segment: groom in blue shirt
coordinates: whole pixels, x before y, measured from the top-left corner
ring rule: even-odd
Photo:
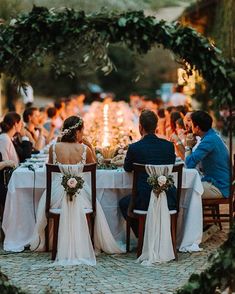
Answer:
[[[201,136],[201,141],[197,148],[192,152],[192,146],[190,141],[186,142],[187,145],[185,149],[186,151],[185,158],[187,159],[185,160],[187,168],[195,168],[199,163],[202,169],[203,175],[202,180],[204,191],[202,198],[229,198],[229,182],[230,178],[229,165],[229,153],[227,147],[220,137],[215,131],[212,127],[212,120],[211,116],[207,113],[203,111],[196,111],[191,114],[192,124],[192,129],[194,136]]]
[[[147,110],[143,110],[140,116],[139,121],[139,130],[142,137],[139,141],[130,145],[127,152],[124,164],[125,171],[130,172],[133,170],[133,163],[145,164],[160,165],[174,164],[176,156],[173,143],[163,139],[159,138],[155,135],[158,119],[156,115],[153,111]],[[148,173],[140,174],[137,180],[137,192],[136,205],[135,209],[143,210],[147,210],[149,205],[151,190],[151,186],[147,182]],[[174,187],[167,191],[167,197],[168,207],[170,211],[176,209],[176,188]],[[126,220],[127,212],[131,196],[130,195],[123,198],[119,201],[119,205],[122,213]],[[134,220],[131,224],[132,228],[137,237],[138,231],[138,222]]]

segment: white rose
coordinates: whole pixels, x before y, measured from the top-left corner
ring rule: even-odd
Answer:
[[[75,188],[77,184],[77,180],[74,178],[70,178],[67,182],[67,186],[70,188]]]
[[[158,178],[158,182],[159,186],[162,186],[166,184],[167,180],[168,179],[164,176],[159,176]]]

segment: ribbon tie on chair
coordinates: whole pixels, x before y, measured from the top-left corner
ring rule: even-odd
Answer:
[[[150,265],[156,262],[166,262],[171,260],[175,258],[172,242],[171,233],[171,227],[170,216],[167,202],[166,193],[164,190],[157,195],[156,196],[154,190],[152,190],[150,200],[148,211],[147,213],[145,230],[143,248],[141,256],[138,259],[138,261],[145,265]],[[172,173],[173,165],[156,166],[152,165],[146,165],[146,171],[148,175],[167,176]]]
[[[79,194],[74,197],[73,196],[72,201],[68,201],[68,197],[65,191],[62,203],[59,227],[58,240],[57,255],[56,260],[59,264],[66,265],[74,265],[79,264],[96,265],[96,260],[95,255],[91,240],[88,226],[86,218],[86,214],[84,210],[83,189],[75,193]],[[60,171],[63,175],[76,176],[81,176],[83,169],[84,165],[81,164],[77,165],[65,165],[59,164]]]

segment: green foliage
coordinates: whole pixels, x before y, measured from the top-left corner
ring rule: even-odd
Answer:
[[[0,293],[3,294],[22,294],[26,293],[22,291],[16,287],[11,285],[8,281],[8,279],[5,275],[0,272]]]
[[[94,70],[100,69],[104,74],[108,74],[114,69],[108,53],[109,45],[117,43],[125,45],[131,50],[140,54],[145,54],[156,44],[162,44],[164,48],[172,51],[183,63],[189,75],[194,68],[198,70],[209,84],[211,91],[211,98],[215,98],[218,104],[231,103],[233,98],[232,92],[233,80],[229,77],[233,69],[221,58],[221,52],[193,29],[181,26],[177,23],[168,23],[164,21],[158,21],[154,17],[146,16],[140,11],[136,11],[117,14],[113,13],[105,14],[100,13],[87,15],[82,11],[75,11],[71,9],[65,9],[58,12],[42,7],[34,7],[30,13],[21,15],[16,20],[11,20],[10,24],[0,26],[0,71],[20,81],[24,81],[25,73],[28,67],[37,66],[42,66],[46,57],[51,56],[57,61],[51,65],[57,75],[66,74],[72,78],[80,68],[95,64]],[[83,60],[79,62],[75,57],[78,51],[83,53]],[[70,62],[66,62],[68,57]]]
[[[211,266],[204,271],[200,275],[196,274],[191,275],[187,284],[181,289],[177,291],[177,294],[204,294],[202,293],[210,294],[215,294],[217,289],[224,290],[229,287],[231,291],[235,291],[235,229],[235,222],[229,234],[229,238],[220,248],[216,254],[210,257]]]

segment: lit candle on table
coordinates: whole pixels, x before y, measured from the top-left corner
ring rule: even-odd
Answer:
[[[103,132],[103,138],[102,147],[106,147],[110,146],[109,141],[109,128],[108,119],[109,105],[107,104],[105,104],[103,110],[104,125]]]

